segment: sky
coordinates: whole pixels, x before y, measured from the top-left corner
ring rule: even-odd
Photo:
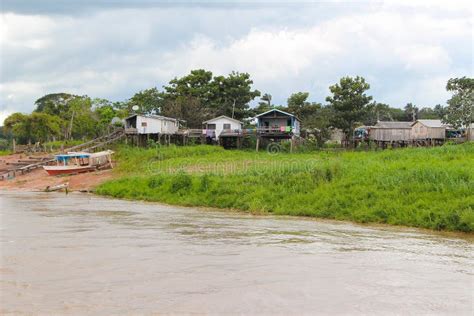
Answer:
[[[48,93],[64,92],[121,101],[144,89],[166,85],[171,79],[201,68],[212,71],[216,75],[228,75],[232,70],[250,73],[255,89],[272,95],[274,104],[284,104],[292,93],[302,91],[310,93],[310,101],[324,103],[330,86],[344,76],[363,76],[371,86],[369,93],[377,101],[401,108],[410,101],[420,107],[445,104],[450,95],[445,88],[447,80],[453,77],[474,76],[474,5],[466,1],[229,1],[75,0],[1,0],[0,33],[0,125],[11,112],[32,112],[35,100]]]

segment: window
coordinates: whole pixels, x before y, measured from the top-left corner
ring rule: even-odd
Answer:
[[[224,130],[228,130],[231,129],[231,124],[225,123],[224,125],[223,123],[223,128]]]
[[[207,129],[215,130],[216,128],[216,124],[207,124]]]
[[[147,122],[142,122],[141,125],[143,127],[147,127]]]

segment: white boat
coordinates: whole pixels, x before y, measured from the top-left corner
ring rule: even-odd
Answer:
[[[70,174],[74,174],[96,170],[102,168],[111,167],[109,168],[113,168],[111,156],[114,152],[110,150],[95,153],[77,152],[71,152],[64,154],[56,155],[55,159],[57,163],[56,165],[48,166],[43,166],[44,170],[50,175]]]

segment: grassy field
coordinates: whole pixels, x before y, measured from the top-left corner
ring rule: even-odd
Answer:
[[[0,150],[0,156],[4,156],[12,154],[12,151],[8,150]]]
[[[153,149],[143,149],[128,147],[117,148],[118,166],[115,171],[119,174],[118,179],[107,182],[96,189],[98,194],[121,198],[165,202],[170,204],[238,209],[255,213],[265,213],[316,217],[367,223],[384,223],[433,229],[470,232],[474,231],[474,144],[450,145],[433,148],[415,148],[369,152],[320,152],[293,154],[275,154],[225,150],[216,146],[173,147]]]

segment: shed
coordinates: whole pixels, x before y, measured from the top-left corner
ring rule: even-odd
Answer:
[[[135,114],[130,116],[125,119],[125,132],[128,134],[137,134],[141,135],[152,134],[164,134],[169,135],[173,134],[177,132],[179,128],[179,121],[178,119],[157,115],[143,115]]]
[[[281,110],[276,109],[272,109],[256,116],[257,122],[257,131],[260,136],[270,135],[273,136],[289,136],[293,135],[300,136],[300,129],[301,121],[294,115]]]
[[[225,134],[228,135],[241,135],[243,124],[241,121],[234,119],[224,115],[219,116],[203,122],[203,134],[212,138],[218,140],[220,136]]]
[[[451,127],[449,125],[445,124],[440,120],[417,120],[411,123],[411,131],[412,139],[418,140],[425,139],[446,139],[446,129]]]
[[[412,122],[383,121],[380,121],[376,124],[370,128],[370,134],[369,138],[376,141],[385,141],[389,142],[396,141],[398,142],[403,141],[410,141],[411,137],[411,128]]]

